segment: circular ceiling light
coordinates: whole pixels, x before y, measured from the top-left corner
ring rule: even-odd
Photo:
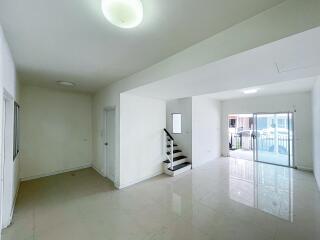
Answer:
[[[102,7],[102,11],[107,20],[113,24],[121,28],[133,28],[137,26],[142,22],[143,18],[143,6],[140,0],[102,0],[101,7]]]
[[[58,84],[62,86],[70,87],[74,87],[76,85],[72,82],[62,81],[57,81],[57,85]]]

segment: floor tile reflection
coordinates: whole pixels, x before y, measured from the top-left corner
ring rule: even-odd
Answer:
[[[111,182],[103,178],[92,169],[87,169],[22,183],[17,201],[13,224],[3,231],[2,240],[49,240],[53,239],[66,240],[74,239],[81,240],[181,240],[210,240],[214,239],[221,240],[229,239],[234,240],[280,240],[293,239],[316,240],[320,239],[320,194],[312,174],[276,166],[229,158],[221,158],[174,178],[162,175],[148,180],[122,190],[116,190]]]
[[[230,180],[229,187],[231,199],[251,207],[256,208],[288,221],[292,221],[292,169],[284,167],[278,167],[268,164],[254,163],[256,162],[237,159],[230,159]]]

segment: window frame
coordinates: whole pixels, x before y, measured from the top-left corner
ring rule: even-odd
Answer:
[[[13,160],[14,162],[16,158],[20,151],[20,107],[18,103],[16,102],[14,102],[14,124],[13,147]]]
[[[173,113],[171,114],[172,118],[172,134],[182,134],[182,114],[180,113]],[[174,116],[177,116],[175,115],[180,116],[180,129],[179,129],[180,131],[175,132],[174,121]]]

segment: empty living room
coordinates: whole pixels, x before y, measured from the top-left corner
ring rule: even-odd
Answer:
[[[48,0],[0,0],[0,240],[283,240],[320,240],[320,0]]]

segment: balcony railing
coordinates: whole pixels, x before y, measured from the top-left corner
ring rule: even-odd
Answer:
[[[290,150],[289,143],[290,145],[292,140],[291,137],[289,142],[288,140],[288,136],[281,135],[277,136],[277,142],[276,144],[276,139],[274,136],[270,136],[270,134],[259,134],[259,136],[257,136],[257,149],[259,149],[259,151],[265,151],[272,152],[276,151],[276,146],[278,149],[278,153],[281,154],[288,154],[289,148]],[[241,149],[246,150],[253,150],[254,146],[254,138],[251,136],[235,134],[231,134],[231,137],[229,143],[230,149],[233,150]]]

